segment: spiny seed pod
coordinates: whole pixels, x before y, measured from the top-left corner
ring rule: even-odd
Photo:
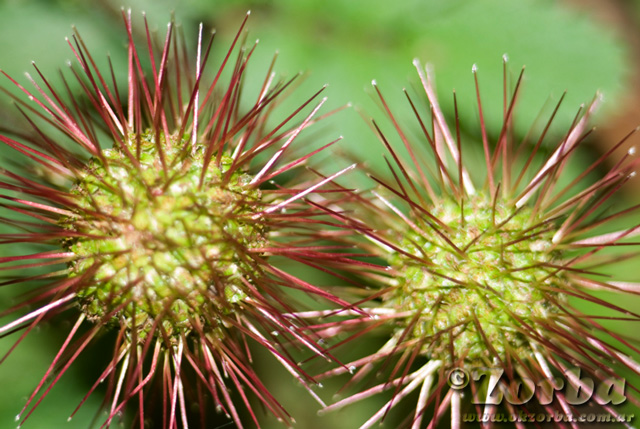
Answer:
[[[627,399],[637,404],[617,370],[625,367],[638,375],[640,366],[635,359],[640,352],[634,342],[602,325],[599,319],[614,318],[637,324],[640,314],[599,297],[598,290],[640,295],[640,284],[603,276],[602,266],[610,274],[621,260],[640,257],[637,249],[618,255],[610,252],[616,246],[634,249],[633,237],[640,234],[637,220],[626,227],[624,222],[637,215],[638,206],[618,211],[606,207],[618,189],[633,176],[638,163],[630,150],[600,179],[590,183],[588,178],[615,151],[620,148],[630,134],[576,177],[569,177],[565,167],[588,133],[586,123],[597,102],[583,108],[546,160],[540,163],[537,156],[560,102],[536,144],[516,143],[511,127],[522,74],[509,94],[505,57],[504,124],[493,145],[484,124],[480,92],[475,77],[481,129],[477,142],[483,148],[486,171],[483,186],[477,187],[478,170],[463,162],[463,133],[458,121],[456,97],[454,93],[455,129],[451,132],[436,98],[432,82],[416,60],[416,66],[430,106],[431,118],[427,118],[407,95],[424,143],[414,143],[391,111],[374,80],[374,88],[409,158],[404,161],[374,121],[373,125],[393,161],[387,160],[390,180],[373,173],[369,175],[378,186],[369,193],[351,193],[351,211],[330,213],[369,240],[362,247],[387,261],[389,266],[369,275],[382,286],[360,302],[371,317],[317,326],[323,336],[361,327],[353,337],[387,328],[392,335],[377,352],[324,374],[328,376],[353,372],[349,386],[368,379],[376,367],[385,374],[382,384],[369,383],[366,389],[332,404],[323,411],[332,411],[387,390],[393,392],[390,401],[361,426],[369,429],[410,393],[418,391],[415,411],[404,424],[416,429],[426,420],[432,428],[450,411],[452,427],[461,427],[461,415],[478,417],[467,421],[490,422],[501,416],[520,427],[541,415],[579,416],[584,411],[605,413],[606,421],[626,421],[627,417],[614,407]],[[578,422],[562,418],[555,424],[576,426]],[[581,302],[596,308],[585,314]],[[432,164],[423,161],[426,147]]]
[[[251,342],[263,347],[312,393],[313,379],[301,370],[285,345],[297,343],[326,358],[330,358],[306,333],[303,322],[292,315],[295,309],[286,291],[295,289],[343,305],[348,304],[271,264],[273,254],[326,270],[342,263],[322,246],[312,244],[332,235],[321,207],[307,205],[304,199],[351,167],[327,177],[296,174],[297,183],[276,183],[281,174],[293,172],[334,141],[294,155],[292,145],[300,133],[318,120],[317,113],[325,100],[311,106],[319,91],[274,126],[269,118],[294,81],[274,83],[273,63],[257,95],[242,94],[247,65],[255,47],[237,49],[247,18],[215,73],[206,70],[213,39],[204,47],[200,30],[195,61],[189,63],[184,41],[170,23],[163,43],[157,43],[145,21],[146,42],[140,46],[135,43],[131,14],[122,12],[128,38],[128,81],[124,95],[114,75],[101,72],[78,33],[68,42],[78,62],[69,68],[83,91],[80,98],[71,92],[65,79],[66,97],[38,71],[44,87],[29,77],[36,90],[34,94],[6,75],[31,101],[16,100],[31,128],[16,139],[1,135],[2,142],[30,160],[40,174],[32,178],[3,169],[1,187],[12,192],[1,196],[13,217],[1,219],[17,231],[0,235],[0,241],[6,246],[29,242],[42,248],[41,252],[0,258],[0,263],[23,274],[3,284],[39,283],[24,300],[0,313],[15,319],[0,328],[2,337],[22,329],[19,342],[41,322],[66,311],[79,314],[58,354],[17,418],[22,425],[70,366],[97,336],[114,326],[118,331],[113,357],[87,396],[103,381],[108,380],[107,416],[103,428],[124,412],[127,403],[137,402],[136,427],[186,428],[194,417],[205,427],[207,411],[212,403],[239,427],[243,425],[238,404],[244,404],[254,424],[259,426],[248,391],[286,425],[294,421],[252,369]],[[63,264],[68,268],[52,273],[29,273],[30,268]],[[148,396],[161,396],[155,415],[143,405]],[[221,76],[226,69],[230,77],[225,85]],[[141,65],[150,62],[150,72]]]

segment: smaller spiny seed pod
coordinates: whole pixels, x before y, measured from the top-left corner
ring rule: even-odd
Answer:
[[[0,235],[4,247],[27,242],[43,249],[36,253],[0,258],[0,264],[22,273],[4,284],[40,284],[21,302],[1,312],[15,319],[0,328],[1,336],[23,329],[24,336],[42,322],[64,312],[78,315],[58,354],[16,419],[22,424],[81,353],[110,327],[118,331],[112,358],[87,396],[103,381],[108,380],[105,428],[129,406],[137,407],[134,427],[186,428],[193,419],[205,428],[211,404],[239,427],[244,427],[240,406],[247,409],[251,422],[259,427],[251,393],[271,413],[288,425],[294,421],[253,370],[250,342],[264,348],[310,391],[315,381],[299,368],[286,345],[295,343],[329,359],[294,316],[295,306],[286,291],[293,289],[346,306],[344,302],[271,264],[273,254],[329,271],[341,261],[313,243],[331,235],[321,206],[305,204],[306,198],[351,167],[327,177],[301,174],[299,168],[334,141],[297,154],[292,146],[301,132],[315,123],[324,99],[312,106],[320,90],[274,126],[269,119],[294,80],[276,83],[270,67],[257,95],[243,94],[243,81],[248,79],[247,64],[255,48],[239,47],[245,20],[217,71],[207,71],[211,42],[203,46],[201,25],[195,61],[191,62],[183,40],[170,22],[163,44],[156,42],[145,20],[145,43],[136,45],[130,11],[123,14],[128,42],[128,80],[124,97],[114,75],[101,72],[78,33],[68,42],[78,62],[69,69],[83,90],[81,96],[60,93],[37,69],[44,86],[29,78],[36,89],[34,94],[7,76],[30,100],[15,99],[32,129],[0,138],[5,145],[28,158],[40,173],[31,178],[3,169],[1,187],[12,193],[1,196],[13,217],[3,217],[1,221],[20,230]],[[63,263],[67,269],[45,274],[28,270]],[[278,183],[278,178],[296,171],[296,183]],[[155,408],[144,404],[147,397],[155,398]],[[49,135],[42,123],[56,131]]]
[[[565,167],[589,133],[587,122],[598,100],[581,110],[549,157],[540,163],[537,157],[559,104],[535,145],[518,144],[511,129],[522,73],[509,94],[505,57],[504,126],[492,145],[483,121],[480,92],[476,83],[481,129],[476,141],[483,149],[486,173],[482,187],[477,187],[478,169],[463,161],[463,131],[458,122],[456,97],[454,93],[455,127],[452,132],[439,105],[430,79],[416,60],[416,66],[430,106],[431,118],[426,118],[412,98],[407,96],[424,143],[414,143],[391,111],[374,81],[382,105],[409,157],[405,162],[374,120],[373,126],[389,154],[389,179],[374,171],[369,175],[378,186],[369,192],[351,193],[351,205],[341,198],[342,213],[334,209],[331,215],[367,239],[359,246],[389,263],[369,275],[366,281],[380,285],[372,294],[358,298],[363,311],[372,316],[317,326],[321,336],[357,329],[344,343],[350,344],[366,332],[388,330],[390,336],[378,351],[326,373],[323,377],[352,372],[348,388],[368,380],[366,388],[327,407],[323,412],[335,410],[385,391],[393,392],[388,403],[372,415],[360,428],[370,428],[386,416],[390,409],[415,391],[417,401],[413,412],[402,424],[412,428],[433,427],[450,413],[452,427],[460,428],[462,416],[489,426],[497,419],[520,427],[540,415],[562,417],[544,421],[552,425],[577,427],[571,416],[595,412],[607,421],[629,421],[616,406],[625,400],[638,404],[618,370],[623,369],[640,375],[637,343],[605,327],[599,319],[620,319],[631,325],[640,322],[640,315],[631,309],[600,298],[599,290],[631,295],[640,295],[640,284],[602,274],[614,272],[621,261],[640,257],[632,237],[640,235],[640,227],[629,215],[637,215],[638,206],[620,210],[605,207],[623,184],[633,176],[638,163],[630,150],[600,179],[589,183],[589,177],[613,153],[622,146],[629,135],[573,178]],[[623,255],[610,252],[616,245],[628,249]],[[379,384],[370,379],[376,374],[385,380]],[[585,314],[582,304],[590,305],[591,313]],[[423,161],[427,147],[431,164]]]

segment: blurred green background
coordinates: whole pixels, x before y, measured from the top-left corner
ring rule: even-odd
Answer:
[[[478,118],[471,66],[477,64],[486,117],[492,134],[498,134],[502,115],[502,55],[508,54],[511,80],[526,66],[523,90],[516,116],[515,133],[522,138],[543,107],[555,104],[565,90],[569,92],[551,131],[560,134],[571,123],[580,104],[590,101],[599,89],[606,99],[597,121],[604,125],[579,158],[584,164],[592,160],[639,122],[637,103],[633,105],[633,94],[637,94],[637,50],[640,9],[634,2],[612,0],[579,4],[547,0],[437,0],[433,1],[409,0],[278,0],[204,1],[135,0],[123,6],[130,7],[139,24],[144,10],[153,28],[163,34],[173,12],[189,40],[195,41],[198,22],[218,31],[214,53],[224,52],[247,10],[251,9],[249,40],[261,39],[250,71],[261,78],[275,51],[279,51],[276,71],[285,78],[303,70],[306,77],[296,97],[308,96],[325,83],[329,85],[325,93],[329,98],[327,110],[352,102],[355,107],[332,117],[325,127],[327,141],[344,134],[343,149],[364,156],[375,166],[383,150],[357,110],[381,117],[370,83],[374,78],[395,112],[409,112],[401,88],[418,88],[419,82],[411,61],[415,58],[433,65],[444,110],[452,112],[451,90],[457,90],[463,127],[477,131]],[[126,35],[123,28],[119,2],[107,0],[91,2],[77,0],[37,1],[0,1],[0,68],[27,86],[25,71],[35,74],[30,63],[34,59],[40,69],[56,83],[57,72],[74,56],[63,38],[72,34],[71,25],[76,26],[97,60],[104,61],[108,52],[113,58],[120,83],[125,84]],[[0,367],[0,428],[15,427],[14,418],[55,354],[72,322],[61,320],[44,326],[32,335]],[[98,344],[93,354],[87,353],[29,419],[24,428],[87,428],[100,402],[99,394],[93,396],[69,424],[66,419],[103,368],[104,357]],[[321,418],[316,415],[317,406],[269,357],[259,365],[267,384],[298,421],[297,428],[355,428],[383,403],[382,397]],[[11,128],[15,114],[6,97],[0,108],[0,127]],[[621,204],[627,205],[639,200],[636,187],[629,187]],[[13,344],[14,336],[0,340],[0,354]],[[10,304],[13,291],[0,290],[0,298]],[[15,88],[3,76],[2,86],[15,93]],[[382,427],[394,428],[395,413]],[[637,273],[629,270],[628,280],[638,280]],[[398,115],[401,123],[411,123],[411,118]],[[266,419],[265,428],[281,426]],[[375,341],[360,347],[375,349]],[[331,393],[336,388],[328,385],[323,390]],[[218,427],[229,427],[222,417]],[[0,159],[9,157],[2,148]]]

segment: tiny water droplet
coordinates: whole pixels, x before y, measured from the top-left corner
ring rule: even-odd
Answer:
[[[478,70],[477,64],[473,64],[472,67],[472,73],[477,73],[477,68]]]
[[[370,317],[374,320],[379,320],[380,317],[378,317],[380,316],[375,314]]]
[[[279,334],[279,332],[274,330],[274,331],[271,332],[271,335],[274,336],[278,336]]]
[[[15,416],[14,421],[19,421],[21,416],[19,415],[21,414],[19,414]]]
[[[323,388],[324,387],[322,383],[318,383],[315,385],[319,388]]]
[[[349,366],[348,370],[350,374],[354,374],[356,370],[356,367],[354,366]]]

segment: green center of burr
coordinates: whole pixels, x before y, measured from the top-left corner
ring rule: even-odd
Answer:
[[[503,357],[507,351],[531,350],[522,331],[529,331],[559,311],[554,301],[561,298],[552,290],[559,278],[552,264],[559,254],[552,246],[553,229],[536,218],[532,210],[528,208],[517,210],[512,206],[499,201],[494,205],[490,198],[475,197],[465,202],[463,217],[459,203],[448,200],[436,205],[432,214],[444,224],[430,227],[424,219],[406,232],[402,244],[403,250],[431,262],[427,265],[397,252],[392,259],[392,265],[399,273],[397,284],[388,302],[389,307],[419,315],[410,332],[410,337],[421,342],[425,354],[449,362],[464,357],[466,362],[490,361],[496,354]]]
[[[62,222],[65,228],[84,235],[68,241],[67,246],[77,257],[71,264],[71,271],[77,276],[89,275],[91,279],[77,293],[83,312],[93,319],[112,318],[136,331],[139,338],[144,338],[154,325],[171,337],[192,330],[196,324],[207,329],[215,329],[220,323],[220,316],[230,313],[232,305],[246,298],[247,283],[251,283],[257,271],[252,266],[250,251],[264,246],[266,230],[259,217],[252,216],[261,211],[260,192],[250,184],[251,176],[237,172],[228,173],[233,160],[224,156],[218,165],[214,160],[204,169],[204,148],[200,147],[193,153],[181,142],[173,141],[159,152],[152,134],[146,133],[137,143],[134,136],[127,143],[128,154],[121,148],[103,150],[103,159],[92,158],[71,192],[76,197],[76,217],[65,218]]]

